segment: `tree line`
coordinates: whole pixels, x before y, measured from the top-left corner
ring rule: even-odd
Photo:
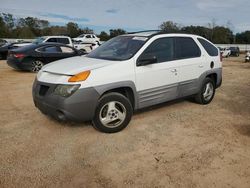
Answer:
[[[6,13],[0,13],[0,38],[19,38],[26,39],[34,38],[39,36],[54,35],[65,35],[69,36],[73,38],[78,36],[84,33],[93,33],[94,31],[88,27],[80,28],[78,24],[73,22],[69,22],[64,26],[58,26],[50,25],[49,21],[40,19],[35,17],[15,18],[12,14]],[[168,33],[183,33],[194,34],[202,36],[208,39],[214,43],[229,44],[235,43],[242,44],[250,44],[250,31],[245,31],[240,33],[234,34],[230,28],[225,26],[221,26],[217,25],[213,22],[207,26],[181,26],[178,24],[171,21],[166,21],[159,26],[159,30]],[[127,33],[124,29],[117,28],[119,29],[110,29],[108,33],[103,31],[97,36],[102,40],[100,41],[105,41],[116,36]]]

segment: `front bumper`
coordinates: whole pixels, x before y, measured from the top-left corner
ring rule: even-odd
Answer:
[[[56,88],[57,84],[44,83],[39,81],[35,80],[33,87],[33,100],[35,105],[41,112],[54,118],[59,120],[80,122],[89,121],[93,119],[95,112],[96,107],[100,96],[94,88],[90,88],[78,89],[74,94],[67,98],[59,96],[54,94],[54,89]]]

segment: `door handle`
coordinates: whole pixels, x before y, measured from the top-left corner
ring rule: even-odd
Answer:
[[[172,69],[171,71],[172,73],[176,73],[177,71],[177,69]]]
[[[203,68],[204,66],[203,65],[199,65],[199,68]]]

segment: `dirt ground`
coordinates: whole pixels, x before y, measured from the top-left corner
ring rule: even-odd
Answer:
[[[223,85],[218,90],[212,103],[206,106],[199,105],[187,100],[182,100],[169,103],[136,113],[133,117],[129,126],[121,132],[116,134],[103,134],[92,128],[91,124],[60,123],[41,114],[39,110],[34,107],[31,94],[31,89],[35,74],[15,71],[8,67],[5,61],[0,61],[0,187],[144,187],[221,187],[250,188],[250,63],[243,63],[243,57],[239,58],[230,58],[223,61]]]

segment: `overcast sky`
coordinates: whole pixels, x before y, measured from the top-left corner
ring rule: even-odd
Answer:
[[[0,12],[10,13],[18,17],[32,16],[48,20],[52,24],[64,25],[66,23],[70,21],[76,22],[82,27],[87,26],[93,29],[98,33],[102,30],[107,30],[111,28],[123,28],[129,31],[133,31],[147,29],[158,29],[158,26],[164,21],[172,20],[184,26],[187,25],[200,25],[207,26],[214,18],[218,25],[226,25],[229,21],[231,29],[235,32],[240,32],[246,30],[250,30],[250,18],[249,14],[250,10],[250,0],[166,0],[0,0]]]

